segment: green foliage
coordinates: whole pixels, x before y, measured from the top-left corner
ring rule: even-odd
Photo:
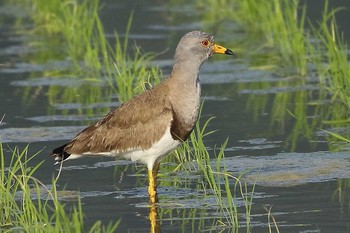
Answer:
[[[30,2],[33,11],[31,15],[35,25],[34,32],[43,35],[54,37],[59,37],[63,42],[61,51],[72,61],[77,69],[84,69],[93,67],[92,71],[101,69],[102,65],[99,59],[99,50],[106,46],[101,39],[100,35],[104,33],[101,27],[98,13],[99,7],[99,0],[89,1],[80,1],[74,0],[70,1],[66,0],[63,1],[53,0],[49,2],[42,0],[34,0]],[[80,62],[83,59],[86,65],[83,68]]]
[[[55,180],[53,180],[50,188],[34,177],[34,173],[39,169],[42,163],[38,164],[33,167],[29,165],[30,161],[37,155],[27,156],[28,146],[21,151],[15,147],[12,151],[12,154],[6,156],[4,150],[0,142],[0,232],[82,232],[115,232],[118,226],[119,222],[111,223],[106,226],[102,226],[100,222],[96,222],[89,231],[84,225],[83,210],[79,199],[75,206],[70,208],[60,201]],[[9,161],[5,158],[10,157]]]
[[[33,11],[31,15],[35,26],[34,32],[53,40],[62,52],[62,56],[72,62],[74,68],[68,72],[70,78],[79,78],[90,83],[77,87],[51,87],[48,94],[50,103],[54,104],[61,95],[64,102],[94,103],[106,92],[110,93],[105,87],[91,84],[107,82],[111,90],[118,96],[122,102],[143,91],[146,80],[152,83],[159,81],[159,69],[149,66],[150,60],[154,58],[154,54],[143,54],[137,46],[132,56],[128,53],[129,41],[128,37],[132,20],[131,16],[126,28],[126,34],[123,40],[115,32],[115,45],[112,46],[107,42],[102,24],[99,18],[99,1],[57,0],[46,1],[42,0],[32,0],[31,5]],[[274,0],[270,1],[254,0],[239,1],[221,0],[204,2],[200,4],[211,9],[210,20],[224,21],[228,16],[238,20],[249,36],[263,39],[257,47],[262,51],[271,53],[275,58],[263,59],[266,63],[259,67],[265,67],[272,59],[276,64],[268,64],[273,68],[280,66],[292,66],[296,71],[297,76],[304,77],[308,75],[307,62],[315,64],[323,89],[332,94],[332,102],[337,104],[338,108],[332,114],[331,120],[335,122],[348,117],[350,85],[349,81],[350,69],[348,63],[347,46],[339,36],[334,17],[335,10],[329,12],[326,5],[322,22],[319,28],[313,27],[312,34],[305,30],[305,6],[299,12],[300,1]],[[47,188],[32,176],[38,167],[28,167],[26,162],[19,162],[13,158],[26,156],[26,152],[15,152],[8,168],[4,166],[4,156],[1,157],[1,191],[0,208],[2,212],[0,229],[11,230],[36,231],[55,232],[63,229],[67,232],[80,232],[84,231],[81,204],[70,209],[67,215],[67,207],[59,202],[55,182],[52,189]],[[204,178],[203,187],[210,188],[215,196],[224,220],[220,219],[219,224],[230,227],[236,233],[239,227],[238,210],[234,200],[241,198],[244,202],[247,230],[250,229],[250,216],[254,188],[249,192],[246,184],[242,184],[238,178],[227,172],[224,159],[225,141],[215,156],[210,154],[202,139],[214,132],[205,132],[210,119],[201,127],[198,123],[189,141],[176,151],[176,159],[180,162],[175,170],[185,169],[198,170]],[[291,149],[295,148],[296,140],[302,135],[312,138],[312,133],[307,115],[309,93],[301,91],[296,93],[286,92],[276,94],[273,103],[271,125],[284,129],[286,118],[291,116],[296,121],[293,132],[289,138]],[[91,229],[90,232],[108,231],[115,228],[117,223],[103,228],[98,221]],[[299,103],[292,109],[287,107],[290,102]],[[331,133],[335,137],[342,140],[348,140],[343,136]],[[267,105],[269,101],[259,98],[261,105]],[[196,166],[182,166],[196,160]],[[320,42],[310,44],[310,38]],[[43,190],[49,195],[43,198]],[[310,122],[314,127],[319,126],[314,122]],[[56,72],[62,76],[68,73]],[[29,197],[36,196],[35,202]],[[39,58],[47,61],[47,56]],[[302,79],[300,86],[306,82]],[[279,88],[286,84],[281,82]],[[266,108],[260,106],[261,112]]]
[[[269,1],[255,0],[239,1],[237,8],[234,12],[235,19],[239,21],[251,36],[264,38],[265,47],[273,48],[282,60],[282,64],[287,64],[295,66],[297,73],[304,77],[307,73],[307,56],[305,56],[307,52],[308,38],[305,33],[305,8],[304,6],[300,14],[298,14],[299,0],[275,0]]]
[[[134,54],[130,55],[129,41],[128,37],[132,22],[133,14],[131,14],[126,27],[126,32],[123,39],[115,32],[115,44],[113,45],[106,39],[104,28],[99,16],[100,5],[99,0],[85,0],[81,1],[75,0],[54,0],[47,2],[40,0],[33,0],[25,3],[19,2],[25,7],[30,6],[30,16],[34,23],[32,38],[33,42],[28,42],[41,52],[30,56],[31,63],[40,62],[46,62],[50,60],[55,60],[59,57],[70,62],[66,69],[48,71],[42,76],[54,79],[66,78],[78,80],[71,86],[50,85],[48,92],[49,103],[53,105],[60,101],[87,105],[109,99],[113,93],[123,102],[137,94],[141,93],[145,82],[159,82],[160,72],[158,68],[150,65],[153,54],[143,54],[137,46],[133,49]],[[32,99],[43,87],[27,87],[24,94],[24,100]],[[85,108],[88,115],[93,115],[92,108]],[[36,43],[38,36],[42,37],[41,43]],[[80,107],[78,114],[83,113]],[[103,108],[100,112],[107,112]],[[67,110],[62,113],[67,115]]]
[[[335,19],[335,13],[341,9],[337,9],[328,11],[328,4],[326,3],[323,15],[323,19],[318,30],[314,28],[315,34],[321,43],[319,53],[319,60],[324,59],[322,64],[318,66],[318,73],[324,88],[328,90],[332,95],[332,101],[335,102],[340,101],[345,106],[347,111],[350,109],[350,79],[349,81],[350,74],[350,68],[348,58],[348,48],[346,43],[339,34]]]
[[[251,227],[250,222],[253,197],[255,186],[255,184],[249,192],[247,183],[242,184],[240,179],[243,174],[237,177],[227,170],[224,154],[228,141],[227,139],[218,149],[214,148],[214,152],[218,151],[214,155],[209,152],[207,147],[205,146],[204,139],[216,131],[207,131],[207,125],[215,118],[211,117],[205,121],[203,125],[201,125],[201,119],[198,120],[194,132],[190,135],[190,139],[182,144],[175,152],[176,160],[180,163],[174,170],[185,170],[189,172],[199,172],[203,177],[203,181],[199,187],[205,191],[209,196],[213,195],[222,217],[217,218],[212,226],[215,228],[222,228],[229,229],[229,232],[238,232],[239,227],[242,225],[241,220],[239,217],[241,210],[237,207],[236,202],[239,199],[243,201],[245,214],[245,223],[247,232],[251,232]],[[187,166],[194,161],[193,166]]]
[[[260,87],[260,83],[246,84],[241,84],[243,89],[255,89],[284,88],[296,85],[302,87],[310,82],[305,77],[316,75],[319,79],[321,90],[316,92],[311,90],[289,91],[278,92],[272,97],[271,132],[282,131],[286,128],[287,123],[293,122],[293,129],[286,142],[286,147],[291,150],[295,150],[297,142],[301,138],[312,140],[315,129],[322,128],[324,123],[331,124],[336,127],[346,126],[340,123],[349,120],[350,98],[350,78],[350,69],[347,42],[342,38],[335,21],[335,15],[340,9],[330,9],[326,0],[320,24],[312,23],[305,17],[306,5],[302,6],[298,0],[276,0],[270,1],[248,0],[246,1],[227,1],[222,3],[236,7],[233,9],[227,6],[226,11],[231,11],[231,19],[237,20],[247,34],[246,38],[250,38],[256,43],[256,38],[260,38],[253,53],[268,52],[259,67],[269,65],[273,72],[278,72],[282,78],[291,78],[286,67],[290,66],[294,67],[296,72],[292,72],[295,80],[293,83],[283,80]],[[268,105],[267,96],[262,96],[258,102],[253,96],[249,107],[255,111],[265,112]],[[325,104],[331,96],[331,105]],[[310,109],[312,115],[317,117],[310,118]],[[257,60],[254,56],[251,60]]]

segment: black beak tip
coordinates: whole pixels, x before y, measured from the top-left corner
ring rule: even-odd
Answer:
[[[235,58],[236,56],[236,55],[232,50],[228,49],[226,49],[225,54],[234,56]]]

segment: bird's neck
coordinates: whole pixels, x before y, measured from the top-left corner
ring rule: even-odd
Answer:
[[[200,97],[201,89],[199,81],[199,69],[202,63],[190,63],[187,61],[176,61],[171,75],[168,81],[171,83],[171,87],[169,94],[169,98],[171,99],[172,103],[173,110],[182,128],[184,128],[190,132],[192,129],[198,117],[200,102]]]
[[[191,59],[184,59],[182,60],[175,60],[175,62],[171,75],[172,78],[177,80],[177,82],[187,86],[189,85],[193,87],[193,85],[197,86],[199,81],[198,79],[199,75],[199,70],[203,62],[189,61]]]

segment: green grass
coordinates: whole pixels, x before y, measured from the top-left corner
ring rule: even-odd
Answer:
[[[78,78],[91,83],[101,83],[103,76],[113,92],[123,101],[144,90],[145,81],[151,84],[159,82],[160,70],[155,67],[149,67],[149,61],[154,58],[154,54],[142,54],[140,49],[136,47],[132,56],[127,53],[129,48],[128,35],[132,20],[132,14],[126,28],[126,37],[122,40],[116,32],[114,47],[108,44],[104,36],[104,30],[98,15],[98,1],[58,1],[54,0],[48,4],[40,0],[35,0],[31,2],[34,10],[31,16],[35,24],[34,31],[38,33],[49,40],[58,37],[62,41],[52,40],[61,45],[64,56],[72,61],[73,67],[63,72],[57,72],[58,75],[68,74],[72,78]],[[49,208],[49,199],[42,204],[42,198],[37,198],[39,209],[36,220],[30,222],[45,222],[41,225],[47,225],[54,217],[57,228],[68,230],[71,223],[67,219],[80,222],[79,226],[83,228],[82,210],[80,204],[71,210],[72,218],[65,219],[66,208],[58,202],[53,202],[54,207]],[[74,87],[50,87],[48,92],[50,103],[54,104],[58,96],[62,96],[61,101],[66,102],[92,103],[96,102],[96,96],[100,96],[103,87],[98,87],[87,85],[87,87],[82,86]],[[203,128],[197,127],[198,134],[191,134],[191,148],[184,146],[184,153],[193,155],[197,163],[208,163],[210,159],[209,154],[203,143],[202,138],[208,135],[205,131],[208,121]],[[199,167],[205,170],[204,176],[208,179],[209,188],[220,188],[215,181],[208,178],[220,175],[212,172],[207,173],[210,169],[209,163],[205,167]],[[216,190],[217,201],[222,211],[232,211],[234,203],[232,198],[229,199],[229,207],[225,208],[221,202],[221,190]],[[45,191],[49,192],[52,200],[58,199],[55,181],[52,181],[54,189]],[[41,195],[41,184],[34,182],[37,187],[36,195]],[[28,214],[36,212],[35,203],[32,203],[33,208],[28,210]],[[186,156],[182,156],[177,158],[184,164]],[[54,211],[53,215],[45,214],[48,209]],[[28,181],[34,180],[31,172],[28,176]],[[100,223],[96,223],[93,228],[99,229]],[[15,227],[15,220],[11,220],[11,224]],[[107,230],[116,226],[111,224]],[[82,90],[89,94],[82,94]],[[226,189],[230,186],[227,182]],[[235,217],[235,212],[230,215]],[[222,147],[222,153],[225,147]]]
[[[299,0],[273,0],[269,1],[257,0],[247,0],[243,1],[231,0],[216,1],[212,0],[196,1],[198,8],[205,9],[202,20],[205,22],[210,22],[206,29],[216,32],[222,28],[223,33],[226,32],[225,26],[233,21],[241,27],[239,28],[245,32],[244,38],[237,45],[240,52],[238,54],[244,53],[253,56],[257,54],[267,57],[265,66],[282,67],[282,70],[291,67],[289,72],[295,73],[304,77],[307,73],[307,51],[309,43],[309,37],[307,31],[305,31],[306,11],[306,7],[300,8],[300,4]]]
[[[250,222],[251,216],[252,203],[255,186],[255,184],[249,192],[247,183],[242,184],[240,180],[242,174],[236,178],[231,172],[227,171],[226,164],[224,157],[224,152],[228,141],[226,140],[220,147],[218,154],[212,159],[211,158],[208,151],[205,147],[199,147],[202,151],[199,158],[198,155],[195,159],[199,167],[199,171],[203,174],[204,178],[203,186],[210,189],[214,195],[222,217],[217,220],[217,227],[222,228],[228,228],[230,232],[239,232],[239,227],[243,224],[239,218],[240,215],[244,215],[247,232],[251,232],[251,226]],[[236,202],[239,199],[243,200],[244,205],[243,209],[244,213],[239,212],[242,210],[237,207]]]
[[[332,101],[337,103],[341,106],[332,120],[337,121],[347,113],[349,105],[348,86],[349,69],[345,43],[339,37],[335,24],[332,18],[333,12],[324,11],[325,21],[311,35],[305,29],[305,7],[298,13],[299,1],[278,0],[268,1],[249,0],[245,1],[209,1],[211,7],[221,7],[219,11],[214,10],[210,12],[220,13],[220,20],[225,19],[221,15],[230,16],[241,22],[249,37],[264,38],[258,46],[258,52],[263,53],[269,52],[273,55],[260,66],[265,68],[269,61],[277,62],[272,67],[283,66],[278,72],[284,72],[284,67],[293,66],[292,73],[301,78],[307,76],[308,72],[307,66],[308,62],[318,63],[318,72],[325,90],[332,94]],[[128,55],[129,42],[128,35],[131,24],[132,15],[126,27],[126,35],[123,40],[116,33],[114,46],[109,45],[105,39],[104,30],[98,15],[99,7],[99,1],[54,1],[32,0],[33,13],[32,17],[35,24],[34,31],[51,38],[57,38],[52,41],[62,47],[64,57],[72,60],[74,70],[69,70],[69,77],[78,78],[89,81],[88,87],[93,83],[108,83],[110,90],[107,95],[115,93],[122,102],[143,91],[146,80],[152,83],[159,81],[159,69],[149,66],[149,61],[153,58],[154,54],[143,54],[139,48],[135,48],[133,56]],[[211,189],[216,198],[217,203],[224,216],[218,223],[222,226],[231,228],[234,232],[238,231],[240,221],[238,217],[239,211],[235,203],[235,198],[243,198],[245,205],[246,224],[250,230],[250,217],[255,186],[249,191],[248,186],[226,171],[224,159],[224,152],[227,141],[223,143],[216,155],[210,154],[202,140],[213,132],[206,132],[209,119],[202,127],[197,124],[195,132],[191,134],[190,141],[185,143],[175,154],[179,164],[175,170],[186,169],[200,171],[205,180],[202,187]],[[290,137],[290,147],[295,149],[296,141],[301,135],[311,135],[310,122],[307,118],[307,104],[309,100],[309,93],[301,91],[296,93],[283,93],[275,95],[271,124],[277,127],[286,125],[286,118],[291,117],[295,119],[294,130]],[[106,88],[94,86],[90,89],[80,86],[75,88],[59,87],[50,88],[49,93],[50,104],[55,104],[58,98],[62,102],[95,103],[98,96],[102,96]],[[316,46],[308,42],[310,38],[320,39],[321,43]],[[5,226],[16,226],[8,215]],[[287,107],[290,102],[302,103],[291,109]],[[326,58],[320,56],[317,52],[327,50]],[[72,213],[79,213],[80,207],[72,209]],[[198,166],[186,166],[195,160]],[[225,6],[238,6],[235,11]],[[72,218],[81,220],[81,216],[77,214]],[[260,105],[267,105],[268,101],[260,101]],[[64,208],[57,212],[56,216],[60,216],[60,211],[63,213]],[[259,106],[260,111],[264,111],[265,107]],[[211,19],[216,19],[215,15],[211,15]],[[35,183],[33,178],[27,181]],[[325,62],[326,66],[322,66],[321,62]]]
[[[92,227],[88,230],[84,224],[84,217],[80,198],[71,208],[60,200],[60,195],[56,187],[56,182],[54,178],[49,188],[39,180],[35,178],[35,173],[42,165],[42,163],[30,167],[30,162],[36,155],[28,156],[28,146],[21,151],[17,148],[12,149],[12,153],[5,153],[1,143],[0,144],[0,231],[3,232],[94,232],[115,232],[118,226],[119,222],[111,223],[106,226],[102,225],[100,221],[94,223]]]
[[[264,32],[277,38],[280,40],[277,47],[282,57],[286,54],[293,54],[291,57],[299,71],[300,76],[304,76],[316,72],[319,79],[321,90],[318,95],[319,101],[313,98],[313,92],[302,91],[295,93],[295,98],[289,93],[280,93],[275,96],[280,99],[275,99],[277,111],[272,111],[272,119],[282,119],[281,123],[285,121],[287,114],[281,115],[285,111],[289,111],[290,115],[295,119],[295,124],[292,133],[287,140],[290,142],[289,148],[295,149],[297,140],[300,136],[311,139],[313,134],[314,129],[323,127],[324,122],[333,122],[335,127],[344,126],[343,122],[350,118],[348,114],[350,107],[350,81],[349,83],[350,72],[348,50],[347,42],[343,39],[337,27],[335,16],[338,11],[343,9],[330,9],[326,0],[321,22],[317,24],[310,23],[306,27],[304,22],[306,21],[305,12],[306,6],[303,7],[301,15],[298,20],[296,15],[298,5],[298,1],[289,1],[288,5],[285,0],[271,1],[276,7],[278,3],[282,6],[283,14],[279,10],[275,10],[270,13],[272,18],[259,16],[265,22],[273,28],[269,31],[262,26]],[[311,120],[307,120],[308,109],[310,109],[308,102],[322,102],[329,98],[331,94],[331,104],[322,106],[318,105],[313,109],[315,115],[320,116]],[[278,15],[285,17],[285,28],[288,32],[284,31],[282,27],[275,25],[276,21],[279,23],[284,21]],[[287,102],[297,103],[294,109],[287,109]],[[317,69],[308,71],[306,68],[307,63],[314,65]],[[252,3],[249,7],[259,7],[256,9],[261,9],[258,14],[264,14],[264,9]],[[295,36],[290,39],[291,44],[287,45],[289,36],[285,37],[289,33]],[[254,17],[254,14],[247,14],[242,18],[249,17]],[[291,98],[295,100],[283,101]],[[309,42],[312,38],[313,42]]]
[[[250,89],[267,90],[271,88],[285,88],[289,86],[303,86],[308,84],[307,77],[311,75],[319,77],[320,91],[306,90],[278,92],[271,97],[263,94],[257,99],[255,94],[249,95],[247,104],[257,120],[263,113],[270,112],[271,131],[273,135],[277,130],[284,134],[286,129],[292,128],[290,136],[286,139],[285,147],[289,150],[296,150],[297,142],[302,138],[311,142],[314,138],[314,131],[325,126],[344,127],[349,118],[350,86],[349,80],[350,74],[348,50],[348,45],[337,28],[335,17],[337,11],[345,9],[330,9],[326,0],[320,23],[311,23],[306,14],[307,5],[301,6],[300,1],[280,0],[267,1],[257,0],[237,1],[233,0],[217,1],[206,0],[198,3],[203,9],[210,9],[209,13],[204,13],[203,20],[217,18],[227,22],[231,20],[238,22],[245,33],[244,39],[240,45],[241,56],[248,57],[252,64],[252,69],[267,69],[281,78],[281,82],[270,83],[266,82],[242,83],[238,85],[238,89]],[[224,28],[225,22],[217,22],[216,29]],[[293,79],[293,82],[284,80],[285,78]],[[328,100],[332,101],[330,105],[324,103]],[[268,105],[273,102],[272,108]],[[342,135],[349,138],[350,135]],[[221,18],[224,14],[226,19]]]
[[[248,0],[244,1],[236,2],[238,6],[234,13],[235,18],[247,29],[249,35],[255,37],[260,37],[264,38],[264,42],[263,46],[270,49],[269,53],[277,53],[282,65],[288,64],[294,66],[298,74],[302,76],[305,76],[307,72],[306,61],[307,63],[307,37],[304,30],[305,24],[305,6],[299,14],[298,8],[300,4],[298,0],[273,0],[268,2],[260,0]]]
[[[69,103],[77,103],[87,106],[94,103],[109,101],[114,93],[122,103],[143,91],[145,82],[157,83],[161,74],[158,68],[150,65],[150,61],[156,55],[148,53],[144,54],[139,47],[135,46],[131,55],[128,35],[132,24],[133,13],[131,14],[125,30],[125,35],[123,39],[115,31],[115,44],[111,44],[105,37],[105,31],[99,16],[100,4],[98,0],[85,0],[81,1],[75,0],[54,0],[47,2],[40,0],[32,0],[28,2],[18,1],[22,6],[27,9],[33,23],[33,30],[21,30],[24,34],[29,35],[27,44],[39,53],[29,54],[27,58],[31,63],[45,64],[49,60],[62,59],[69,62],[69,66],[62,70],[55,70],[43,71],[42,77],[48,77],[58,80],[62,78],[78,80],[78,85],[49,85],[47,93],[50,107],[60,102]],[[43,86],[38,87],[26,87],[23,96],[23,102],[35,101],[37,94],[43,91]],[[107,112],[108,108],[78,108],[74,114],[98,115]],[[65,115],[73,111],[63,110],[58,112],[54,108],[49,108],[49,113]],[[34,74],[33,78],[38,78],[38,74]],[[40,43],[38,43],[38,37],[40,37]]]
[[[350,83],[349,79],[350,75],[350,71],[348,51],[348,42],[345,41],[337,27],[335,16],[337,12],[345,9],[339,8],[330,10],[328,4],[327,0],[324,7],[322,22],[321,20],[318,25],[311,28],[318,41],[314,43],[313,58],[317,68],[317,72],[320,82],[322,98],[330,100],[330,104],[325,106],[327,109],[322,120],[322,124],[326,127],[337,128],[348,127],[350,104]],[[334,147],[334,142],[338,141],[349,142],[347,138],[350,138],[350,134],[346,133],[342,135],[327,130],[331,136],[328,139],[330,143],[330,150],[339,150],[339,147]]]
[[[29,2],[33,11],[30,15],[33,21],[35,26],[32,30],[36,33],[47,36],[58,37],[64,42],[62,45],[62,50],[65,57],[71,60],[77,70],[83,72],[87,69],[91,74],[92,78],[102,67],[100,56],[106,54],[99,52],[105,49],[104,37],[100,38],[104,33],[100,23],[98,12],[99,12],[99,0],[88,1],[66,0],[63,1],[53,0],[49,2],[42,0],[33,0]],[[105,55],[101,57],[105,59]],[[80,63],[84,60],[84,64]]]
[[[198,183],[196,188],[203,191],[208,197],[213,196],[215,197],[217,209],[222,217],[213,217],[212,227],[215,229],[224,229],[230,232],[238,232],[241,224],[246,225],[247,232],[251,232],[251,224],[250,224],[252,204],[255,185],[250,190],[247,184],[240,181],[242,174],[236,177],[227,170],[224,154],[228,141],[227,139],[219,148],[214,148],[213,153],[210,152],[204,141],[209,136],[216,132],[214,131],[208,131],[207,127],[214,118],[212,117],[201,123],[201,117],[200,117],[188,141],[184,142],[174,153],[174,157],[168,156],[165,161],[176,161],[178,165],[172,170],[176,172],[183,171],[190,173],[199,173],[203,178],[202,182]],[[161,186],[171,185],[172,186],[186,186],[186,180],[175,180],[172,184],[161,182]],[[236,202],[239,198],[244,203],[244,207],[237,207]],[[208,225],[202,225],[199,227],[204,227],[202,230],[208,229]],[[185,220],[192,217],[186,216]],[[243,220],[239,216],[245,216]],[[192,213],[190,210],[188,214]]]
[[[319,29],[314,28],[315,34],[320,41],[319,55],[318,56],[322,63],[318,67],[318,73],[321,80],[322,86],[324,88],[333,94],[331,100],[334,102],[339,102],[348,110],[350,107],[350,79],[349,81],[350,71],[348,55],[348,48],[347,44],[339,33],[335,19],[335,14],[339,9],[328,11],[328,6],[326,3],[325,7],[323,20],[320,24]]]

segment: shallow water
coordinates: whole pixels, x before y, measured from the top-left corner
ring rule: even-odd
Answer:
[[[304,137],[297,138],[294,151],[290,150],[290,135],[295,131],[293,122],[290,118],[276,127],[271,127],[275,102],[279,93],[308,93],[319,90],[314,77],[309,77],[303,82],[294,76],[281,77],[273,71],[273,67],[252,67],[252,58],[242,55],[235,59],[216,56],[204,65],[201,71],[204,104],[203,117],[215,116],[208,128],[219,131],[204,140],[211,152],[229,137],[229,142],[225,152],[227,170],[236,176],[244,172],[242,180],[249,184],[249,190],[256,184],[253,196],[252,219],[253,232],[268,232],[267,207],[271,209],[281,232],[350,232],[349,193],[345,184],[350,176],[350,156],[348,152],[331,152],[322,132],[314,128],[312,141]],[[18,29],[11,24],[17,18],[27,17],[25,13],[16,7],[4,5],[0,13],[2,26],[0,44],[0,81],[1,115],[6,114],[0,126],[0,139],[6,145],[23,147],[30,142],[30,152],[38,153],[33,162],[45,161],[36,175],[43,183],[50,185],[52,174],[57,174],[57,167],[49,156],[51,150],[68,140],[89,123],[97,119],[112,107],[119,106],[117,99],[107,101],[103,98],[97,102],[87,104],[56,99],[54,103],[48,98],[49,88],[84,88],[90,84],[84,80],[67,77],[52,78],[49,71],[67,69],[70,64],[68,60],[51,59],[40,63],[35,61],[35,55],[40,53],[29,46],[27,37],[19,34]],[[88,224],[101,220],[106,223],[113,220],[122,219],[119,232],[144,232],[149,230],[146,168],[128,161],[115,161],[110,158],[86,158],[65,163],[59,182],[60,188],[65,189],[60,194],[62,200],[74,202],[78,191],[81,197]],[[122,34],[131,10],[135,11],[130,37],[147,52],[163,52],[153,63],[163,68],[165,76],[171,67],[171,58],[178,39],[188,31],[205,27],[201,20],[201,14],[192,4],[173,6],[155,1],[151,3],[123,1],[116,3],[106,1],[101,14],[108,38],[112,39],[114,29]],[[195,172],[172,172],[173,163],[167,162],[161,168],[158,214],[162,232],[199,232],[212,229],[218,215],[216,201],[210,190],[197,189],[201,176]],[[225,35],[225,31],[220,27],[215,40],[228,47],[237,43],[230,39],[232,35]],[[245,231],[243,200],[238,197],[235,202],[241,214],[242,232]],[[350,29],[341,21],[341,28],[349,35]],[[81,113],[81,109],[96,109],[91,113]],[[291,101],[286,106],[290,108],[300,103]],[[229,30],[234,31],[238,26],[231,22]],[[346,1],[335,1],[334,4],[345,5]],[[31,28],[32,24],[24,24],[23,28]],[[259,103],[265,106],[259,110]],[[242,32],[237,31],[238,38]]]

